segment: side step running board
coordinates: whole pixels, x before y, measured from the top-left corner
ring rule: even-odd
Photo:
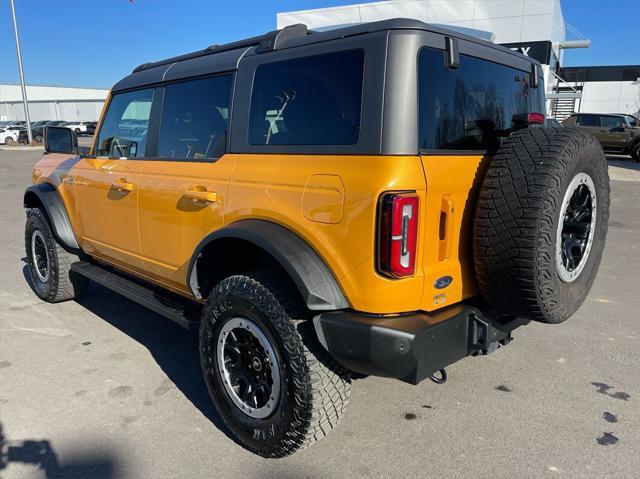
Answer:
[[[155,290],[127,277],[123,274],[119,274],[108,269],[91,263],[80,261],[71,265],[71,270],[150,309],[174,321],[187,329],[197,329],[199,325],[199,321],[191,319],[187,313],[186,308],[186,302],[184,305],[177,301],[159,295]]]

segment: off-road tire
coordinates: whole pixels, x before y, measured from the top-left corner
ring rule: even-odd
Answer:
[[[27,209],[27,219],[25,229],[25,248],[28,268],[30,275],[32,289],[40,299],[52,303],[76,299],[86,292],[89,280],[85,277],[71,271],[71,265],[79,260],[78,256],[67,251],[59,245],[54,237],[46,215],[40,208]],[[48,278],[44,282],[37,273],[32,250],[35,230],[39,231],[44,241],[44,245],[47,251],[48,265]]]
[[[272,458],[283,457],[312,444],[323,437],[337,425],[346,409],[350,393],[350,372],[334,361],[317,341],[312,322],[293,285],[277,272],[262,270],[244,275],[232,276],[221,281],[209,295],[203,310],[200,331],[200,357],[205,380],[212,400],[228,428],[244,447],[259,455]],[[222,383],[215,347],[221,330],[226,322],[237,316],[247,317],[256,323],[268,338],[276,353],[281,371],[281,386],[279,403],[271,415],[263,419],[257,419],[247,416],[233,402]]]
[[[593,284],[603,253],[608,223],[610,190],[606,159],[599,143],[590,133],[578,128],[530,128],[516,132],[509,137],[491,160],[481,186],[474,221],[473,248],[475,268],[480,291],[490,306],[502,312],[547,323],[559,323],[565,320],[579,308]],[[584,266],[575,279],[568,282],[561,280],[556,259],[558,253],[557,237],[563,200],[570,184],[579,173],[584,173],[592,179],[595,186],[596,222],[590,234],[594,235],[590,251],[584,259]]]

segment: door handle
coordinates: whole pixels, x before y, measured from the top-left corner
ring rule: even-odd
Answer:
[[[134,187],[134,184],[126,181],[126,179],[122,178],[119,179],[112,182],[112,187],[117,190],[125,192],[129,192],[133,191]]]
[[[195,186],[195,187],[188,189],[184,192],[184,196],[193,200],[197,201],[208,202],[212,203],[218,200],[216,192],[209,191],[203,186]]]
[[[453,201],[449,195],[444,195],[441,199],[441,206],[438,239],[438,257],[439,261],[443,261],[449,258],[451,254],[453,239],[454,217],[454,205]]]

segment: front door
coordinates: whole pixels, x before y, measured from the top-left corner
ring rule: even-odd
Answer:
[[[601,122],[600,135],[599,139],[603,147],[608,150],[621,150],[625,149],[629,136],[629,131],[625,128],[626,124],[622,118],[618,116],[605,116],[601,116]]]
[[[141,270],[143,266],[141,255],[138,219],[138,198],[142,169],[145,162],[139,159],[145,157],[147,132],[154,89],[145,89],[114,95],[111,99],[101,127],[92,157],[84,158],[75,165],[73,178],[77,209],[77,216],[81,245],[89,253],[127,269]]]
[[[228,183],[236,159],[235,155],[224,154],[233,75],[220,75],[169,84],[161,89],[162,103],[156,156],[144,164],[144,180],[139,189],[139,217],[141,250],[146,273],[174,290],[188,292],[186,276],[189,262],[199,242],[209,233],[223,226],[224,220],[223,215]]]

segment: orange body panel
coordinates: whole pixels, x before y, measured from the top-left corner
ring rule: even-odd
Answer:
[[[143,270],[138,223],[138,204],[139,186],[142,181],[142,169],[145,162],[138,160],[94,159],[84,158],[75,164],[71,172],[74,178],[76,205],[76,236],[82,248],[89,254],[111,260],[121,266],[136,270]],[[132,185],[131,191],[126,190],[127,185]]]
[[[189,262],[199,242],[208,234],[224,226],[224,206],[227,199],[227,184],[236,159],[234,155],[225,155],[214,163],[202,162],[146,161],[139,189],[139,224],[145,273],[166,285],[188,293],[186,276]],[[215,201],[203,201],[192,197],[195,190],[215,193]]]
[[[471,234],[472,220],[474,215],[477,186],[484,165],[482,156],[448,156],[422,156],[422,162],[424,167],[427,185],[427,191],[425,209],[422,218],[424,244],[428,245],[423,256],[423,266],[425,277],[421,309],[428,311],[458,302],[477,293],[472,254]],[[443,289],[436,288],[436,279],[450,275],[452,280],[449,286]]]
[[[187,296],[187,266],[198,243],[208,234],[225,225],[244,219],[263,219],[282,225],[299,235],[315,249],[333,272],[351,306],[358,311],[383,314],[420,310],[430,311],[459,301],[476,293],[468,231],[474,207],[474,183],[482,163],[481,156],[359,156],[227,154],[215,162],[89,159],[72,160],[67,155],[45,155],[34,169],[34,182],[49,181],[59,188],[81,247],[85,252]],[[421,200],[416,276],[403,279],[390,279],[377,273],[375,262],[377,203],[382,192],[415,190]],[[451,275],[451,284],[442,290],[435,287],[436,279]],[[205,192],[216,193],[207,201],[199,200]],[[73,186],[62,180],[66,174],[74,177]],[[131,190],[119,187],[122,182],[131,184]]]

